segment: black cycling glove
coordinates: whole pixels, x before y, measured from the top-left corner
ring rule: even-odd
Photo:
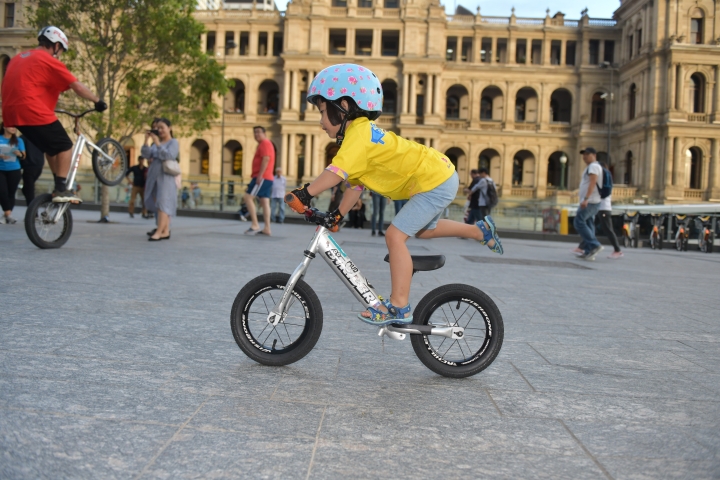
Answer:
[[[339,209],[335,209],[333,212],[329,212],[326,214],[325,221],[323,226],[332,232],[337,232],[339,229],[339,225],[345,217],[340,213]]]
[[[285,203],[289,205],[291,209],[298,213],[303,214],[308,206],[309,209],[311,200],[314,197],[306,190],[310,183],[306,183],[302,188],[296,189],[292,191],[285,196]]]
[[[107,110],[108,106],[107,103],[102,100],[97,101],[99,102],[95,102],[95,110],[98,112],[102,112],[106,110]]]

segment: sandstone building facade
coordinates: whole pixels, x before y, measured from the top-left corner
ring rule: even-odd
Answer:
[[[593,145],[615,173],[615,200],[646,198],[652,201],[673,202],[720,201],[720,15],[713,1],[624,0],[611,19],[593,19],[585,10],[579,20],[569,20],[561,13],[540,18],[489,17],[460,8],[452,16],[435,0],[294,0],[280,13],[269,0],[200,0],[196,18],[207,26],[201,40],[203,47],[227,66],[227,77],[235,80],[235,87],[219,101],[224,116],[202,135],[181,139],[181,164],[187,180],[249,182],[251,159],[256,147],[252,126],[264,125],[278,150],[278,162],[292,182],[310,180],[323,170],[338,148],[319,127],[319,112],[305,102],[305,92],[314,75],[327,65],[344,62],[361,63],[374,71],[384,84],[385,102],[379,126],[443,151],[455,162],[462,182],[469,182],[469,169],[488,166],[503,198],[522,200],[562,198],[578,186],[583,166],[578,150]],[[6,45],[7,27],[0,36],[0,59],[4,62],[17,51]],[[135,155],[142,137],[124,140],[131,155]]]

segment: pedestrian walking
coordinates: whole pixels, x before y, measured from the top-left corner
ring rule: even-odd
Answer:
[[[11,216],[15,203],[15,198],[18,186],[22,176],[21,169],[20,159],[25,157],[25,149],[23,141],[17,137],[17,130],[12,127],[7,127],[2,123],[0,123],[0,131],[3,133],[0,136],[0,206],[5,214],[0,219],[0,223],[5,224],[15,224],[16,220]]]
[[[250,228],[245,231],[245,235],[255,235],[259,233],[270,236],[271,232],[270,222],[271,220],[270,199],[274,177],[275,151],[273,144],[267,137],[265,128],[257,125],[254,129],[255,139],[258,143],[252,166],[252,180],[248,185],[244,200],[247,207],[251,222]],[[264,214],[265,227],[261,232],[258,220],[256,207],[254,201],[257,197]]]
[[[582,244],[583,252],[579,257],[590,261],[594,260],[596,256],[603,248],[595,236],[595,228],[594,226],[595,218],[600,208],[601,197],[597,185],[602,185],[603,177],[603,173],[602,168],[596,159],[596,150],[590,146],[580,151],[583,161],[587,166],[583,173],[579,191],[580,204],[573,223],[576,230],[582,238]]]
[[[286,193],[286,177],[282,175],[282,169],[279,167],[275,169],[275,174],[272,186],[271,199],[271,215],[274,219],[276,223],[284,223],[285,213],[285,208],[284,197]]]
[[[366,220],[365,213],[366,207],[361,196],[356,202],[349,212],[349,227],[356,229],[364,229],[364,223]]]
[[[489,175],[488,169],[484,168],[478,169],[478,181],[472,187],[470,190],[471,195],[470,212],[468,223],[474,224],[491,214],[490,200],[488,193],[488,189],[494,180]]]
[[[384,212],[386,205],[386,198],[383,196],[374,192],[371,192],[372,205],[371,226],[371,236],[376,236],[376,225],[378,235],[382,237],[386,235],[383,233],[384,223]]]
[[[126,174],[128,185],[131,185],[131,191],[128,206],[128,210],[130,218],[134,218],[134,211],[136,202],[136,198],[139,194],[142,206],[142,217],[147,219],[147,210],[145,205],[144,194],[148,167],[144,166],[144,158],[139,155],[137,165],[129,168]],[[130,178],[131,173],[133,177],[131,182]]]
[[[175,176],[164,172],[163,165],[165,161],[178,159],[179,143],[172,135],[171,122],[163,118],[156,122],[156,132],[146,131],[145,142],[141,150],[142,157],[152,160],[148,168],[144,199],[147,210],[157,213],[157,228],[150,233],[149,241],[169,240],[171,220],[176,214],[178,196]]]
[[[25,157],[20,159],[22,171],[22,193],[26,201],[26,205],[29,205],[35,197],[35,184],[42,173],[45,161],[43,153],[28,139],[21,135],[18,138],[23,141],[25,148]]]

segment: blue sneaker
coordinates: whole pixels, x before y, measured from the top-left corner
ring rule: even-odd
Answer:
[[[481,220],[475,224],[480,229],[483,234],[484,239],[479,242],[485,246],[491,239],[495,242],[493,246],[489,247],[492,252],[500,254],[503,254],[504,251],[501,243],[496,231],[496,228],[491,216],[489,215],[485,217],[484,221]],[[485,225],[485,221],[489,226],[489,230]]]
[[[406,316],[411,310],[411,306],[409,304],[402,308],[397,307],[393,305],[388,301],[383,301],[383,305],[388,309],[388,312],[383,312],[370,307],[367,308],[371,315],[369,318],[358,314],[358,318],[364,322],[372,325],[381,326],[395,323],[406,324],[412,323],[413,319],[413,315]]]

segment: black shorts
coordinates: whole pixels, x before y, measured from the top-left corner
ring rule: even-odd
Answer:
[[[44,153],[50,156],[53,156],[73,148],[73,143],[59,120],[50,124],[38,126],[17,126],[18,130],[32,143],[36,146]]]

